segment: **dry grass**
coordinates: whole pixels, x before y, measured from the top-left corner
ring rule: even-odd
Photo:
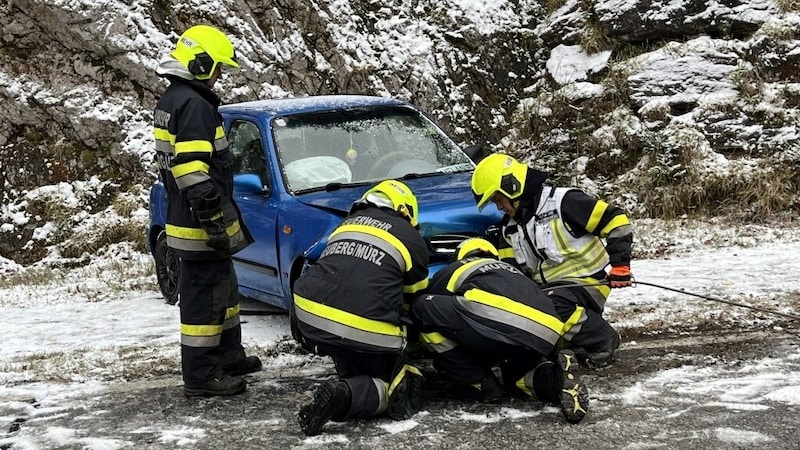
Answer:
[[[100,351],[96,348],[86,348],[68,351],[52,351],[38,352],[14,358],[0,366],[0,371],[22,374],[14,383],[27,383],[32,381],[50,383],[67,383],[84,381],[88,376],[102,381],[123,380],[133,380],[168,375],[181,375],[180,358],[178,354],[179,345],[166,344],[161,347],[152,345],[138,345]]]
[[[775,2],[780,9],[785,12],[800,11],[800,0],[775,0]]]
[[[747,103],[756,103],[762,100],[764,89],[764,82],[762,78],[755,67],[748,65],[740,65],[730,76],[731,80],[739,91],[739,97]]]
[[[545,0],[544,5],[545,11],[548,15],[552,13],[566,4],[566,0]]]
[[[64,274],[49,267],[32,267],[23,271],[4,274],[0,279],[0,288],[9,288],[22,285],[29,286],[43,286],[58,283],[64,279]]]
[[[655,167],[649,172],[650,178],[643,179],[637,191],[639,200],[645,207],[645,215],[649,217],[659,217],[665,219],[675,219],[687,216],[724,216],[743,221],[762,223],[797,207],[798,172],[784,165],[776,168],[763,167],[758,172],[746,177],[736,174],[702,174],[682,166],[674,166],[671,173],[663,167]]]
[[[598,22],[590,20],[582,30],[580,37],[580,43],[584,51],[590,54],[602,51],[614,49],[617,45],[615,41],[608,37],[602,27]]]

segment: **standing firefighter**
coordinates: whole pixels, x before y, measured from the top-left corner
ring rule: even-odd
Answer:
[[[463,241],[456,250],[454,261],[435,275],[429,287],[429,294],[418,297],[411,306],[410,316],[421,328],[420,343],[433,354],[434,367],[454,382],[462,399],[485,402],[499,401],[505,392],[494,374],[493,367],[499,364],[504,384],[511,391],[525,397],[559,405],[565,418],[572,423],[580,422],[587,413],[589,400],[587,388],[572,371],[575,367],[574,352],[567,350],[556,352],[555,347],[566,325],[558,318],[553,302],[528,277],[511,264],[498,260],[498,251],[492,244],[480,237]]]
[[[341,421],[374,417],[385,412],[393,419],[408,418],[420,409],[421,379],[419,369],[405,363],[406,328],[403,310],[405,304],[428,285],[428,252],[424,240],[417,230],[418,203],[410,189],[399,181],[387,180],[370,189],[353,206],[350,213],[329,237],[327,245],[320,258],[295,284],[293,312],[301,340],[321,354],[331,355],[339,380],[325,382],[315,392],[312,402],[302,407],[299,413],[299,421],[302,431],[308,435],[317,435],[328,420]]]
[[[159,63],[156,72],[170,81],[169,86],[158,101],[154,114],[154,128],[160,176],[166,187],[168,198],[166,233],[167,243],[181,260],[179,284],[181,327],[181,353],[185,396],[235,395],[246,390],[246,383],[240,376],[261,369],[261,361],[255,356],[246,357],[241,341],[237,280],[231,256],[251,243],[252,239],[232,198],[232,159],[218,110],[221,99],[211,91],[224,66],[238,68],[231,41],[218,29],[204,25],[190,27],[180,38],[173,51]]]
[[[574,305],[564,302],[556,304],[559,316],[566,321],[574,314],[576,305],[585,307],[585,314],[571,323],[572,328],[565,336],[567,343],[589,367],[602,367],[611,363],[620,341],[619,335],[602,316],[611,288],[630,286],[632,282],[630,264],[633,236],[630,221],[622,209],[591,197],[579,189],[545,185],[547,174],[531,168],[508,155],[492,154],[478,164],[472,176],[472,188],[479,210],[492,201],[505,215],[502,230],[504,240],[500,247],[500,256],[522,267],[536,283],[544,288],[570,284],[583,286],[558,289],[574,291],[565,297],[574,299]],[[606,274],[606,268],[610,263],[611,269]]]

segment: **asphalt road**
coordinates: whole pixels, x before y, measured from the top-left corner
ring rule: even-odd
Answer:
[[[27,442],[51,442],[41,447],[0,445],[1,449],[24,448],[268,449],[309,448],[417,449],[546,449],[741,448],[800,449],[800,407],[767,400],[732,405],[705,396],[703,386],[714,382],[719,373],[729,378],[738,368],[761,367],[767,384],[771,370],[758,361],[799,353],[800,334],[796,328],[760,331],[704,330],[679,336],[639,337],[624,344],[614,366],[598,371],[580,370],[591,392],[591,409],[586,419],[578,425],[567,424],[556,407],[510,399],[498,405],[462,404],[450,398],[441,379],[433,376],[426,385],[424,410],[407,421],[395,422],[385,418],[328,424],[320,436],[308,438],[302,434],[296,422],[297,409],[309,400],[317,381],[331,377],[333,367],[325,359],[316,357],[296,358],[301,363],[288,367],[267,364],[266,369],[249,377],[247,393],[233,398],[187,399],[182,394],[179,375],[122,383],[92,395],[74,399],[66,408],[42,409],[33,416],[15,421],[16,432],[30,437]],[[57,439],[43,440],[35,438],[52,434],[54,430],[70,430],[74,439],[59,447]],[[682,385],[681,374],[663,376],[688,365],[698,369]],[[800,358],[794,358],[792,373],[800,373]],[[284,350],[293,351],[294,346],[286,342]]]

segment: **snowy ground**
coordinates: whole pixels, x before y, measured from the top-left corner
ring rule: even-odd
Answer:
[[[247,348],[265,360],[265,370],[252,376],[247,394],[231,399],[185,399],[181,393],[178,347],[178,308],[164,304],[155,287],[150,258],[119,245],[85,267],[64,272],[27,270],[27,275],[8,270],[0,283],[0,299],[5,331],[0,353],[0,449],[245,448],[524,448],[654,448],[658,447],[749,448],[800,448],[796,425],[800,420],[800,321],[646,286],[616,290],[608,304],[608,316],[624,336],[619,362],[601,371],[582,371],[592,396],[590,415],[578,426],[567,425],[556,408],[535,403],[510,400],[500,405],[466,405],[455,402],[439,389],[445,386],[434,375],[427,387],[425,410],[406,421],[377,420],[328,425],[321,436],[306,438],[295,423],[296,410],[309,399],[316,382],[331,375],[333,368],[327,359],[302,354],[289,339],[286,316],[245,315],[243,329]],[[656,248],[670,247],[661,258],[635,260],[632,268],[637,279],[794,315],[800,314],[800,239],[788,231],[721,229],[716,231],[672,232],[668,240],[657,232],[641,239],[654,255]],[[768,242],[778,236],[782,243]]]

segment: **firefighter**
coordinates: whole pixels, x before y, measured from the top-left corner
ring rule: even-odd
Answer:
[[[417,230],[418,204],[411,190],[400,181],[386,180],[367,190],[360,200],[354,203],[349,214],[330,236],[321,257],[295,282],[293,311],[294,333],[307,348],[313,348],[317,353],[331,356],[336,367],[337,381],[324,382],[316,391],[311,402],[299,410],[299,425],[306,435],[317,435],[326,422],[368,418],[385,413],[394,420],[408,418],[419,410],[422,376],[417,368],[407,363],[404,351],[407,340],[405,305],[428,286],[428,251],[424,240]]]
[[[488,403],[500,401],[504,395],[504,389],[494,374],[493,367],[499,364],[504,385],[510,391],[528,398],[559,405],[565,418],[572,423],[580,422],[588,411],[588,389],[573,371],[578,365],[572,350],[555,351],[556,345],[566,325],[559,319],[552,301],[529,278],[513,265],[498,260],[498,251],[491,243],[481,238],[471,238],[462,242],[455,251],[453,261],[434,276],[426,294],[418,297],[411,306],[410,316],[421,328],[420,342],[433,356],[434,367],[454,382],[461,399]]]
[[[480,161],[473,173],[471,185],[479,210],[492,201],[505,215],[502,224],[502,239],[499,248],[501,258],[517,264],[540,286],[545,289],[561,285],[580,286],[567,288],[576,292],[566,296],[575,300],[574,304],[557,302],[557,309],[562,321],[572,317],[577,306],[585,307],[585,313],[564,337],[568,344],[589,367],[605,367],[612,362],[620,341],[619,335],[602,316],[605,304],[612,288],[631,286],[633,278],[630,268],[631,248],[633,240],[632,227],[626,214],[619,208],[597,199],[576,188],[545,185],[547,174],[531,168],[508,155],[493,154]],[[610,264],[610,270],[606,274],[606,267]]]
[[[166,227],[167,243],[180,259],[178,288],[180,299],[182,370],[185,396],[223,396],[239,394],[246,389],[246,382],[241,376],[261,369],[259,357],[245,355],[241,342],[237,280],[231,255],[251,244],[252,239],[233,200],[232,159],[218,110],[220,99],[212,90],[224,67],[238,68],[233,45],[225,34],[212,26],[196,25],[184,31],[171,54],[159,62],[156,73],[169,81],[169,85],[158,101],[154,113],[154,129],[159,175],[166,187],[168,199]]]

